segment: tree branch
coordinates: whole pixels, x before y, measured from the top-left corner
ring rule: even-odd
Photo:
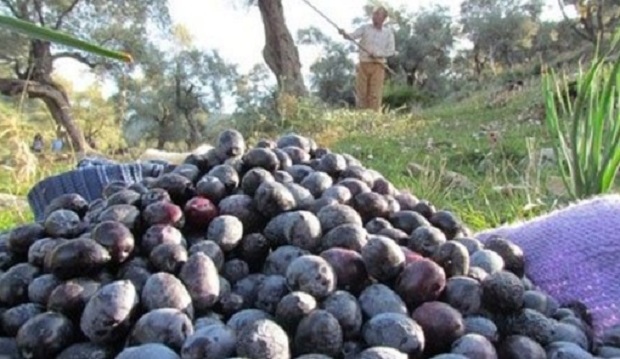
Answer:
[[[42,9],[41,1],[39,0],[34,0],[34,5],[40,24],[40,25],[44,27],[46,25],[45,22]]]
[[[15,17],[20,18],[19,14],[16,9],[11,3],[10,0],[1,0],[2,2],[3,3],[8,7],[11,12]]]
[[[58,18],[54,27],[55,30],[58,30],[62,25],[62,23],[64,19],[75,7],[80,0],[73,0],[73,1],[68,8],[63,11]]]
[[[85,56],[78,52],[61,52],[53,55],[51,59],[56,60],[62,58],[70,58],[75,60],[81,63],[86,65],[92,69],[102,64],[100,63],[95,63],[88,60]]]
[[[27,21],[31,21],[28,7],[29,1],[24,1],[20,3],[15,4],[18,6],[18,13],[22,15],[19,17],[23,20]]]
[[[57,89],[50,85],[34,81],[0,78],[0,94],[7,96],[16,96],[25,91],[29,98],[47,99],[52,100],[60,104],[67,104],[61,93]]]
[[[578,35],[584,39],[592,43],[592,39],[586,34],[582,32],[577,28],[576,24],[572,23],[574,24],[570,28]],[[558,0],[558,3],[564,19],[566,21],[572,22],[572,21],[568,16],[566,13],[565,8],[565,4],[564,6],[563,0]]]
[[[591,38],[595,43],[597,38],[596,34],[596,31],[594,21],[594,17],[592,11],[592,5],[585,5],[586,7],[586,17],[581,17],[581,22],[586,30],[587,30],[590,38]]]

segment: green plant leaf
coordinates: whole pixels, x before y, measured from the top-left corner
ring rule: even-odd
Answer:
[[[620,163],[620,56],[610,56],[620,40],[620,32],[616,32],[612,41],[612,49],[605,55],[600,54],[600,43],[597,44],[593,58],[583,71],[579,71],[577,78],[577,97],[564,104],[564,99],[569,97],[569,91],[565,81],[562,89],[559,81],[552,71],[543,77],[547,127],[553,138],[553,145],[560,160],[558,166],[568,192],[576,199],[586,198],[593,195],[609,192],[613,187]],[[563,112],[559,113],[558,106]]]
[[[25,35],[30,37],[52,42],[85,51],[105,57],[130,63],[134,61],[131,55],[127,53],[110,50],[88,42],[79,39],[65,33],[36,25],[32,23],[4,15],[0,15],[0,26]]]

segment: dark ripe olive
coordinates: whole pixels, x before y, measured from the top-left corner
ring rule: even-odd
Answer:
[[[101,245],[109,251],[112,260],[116,263],[121,263],[127,260],[134,250],[135,242],[133,234],[131,232],[126,226],[119,222],[109,221],[105,221],[96,225],[92,231],[91,236],[93,240]]]
[[[73,343],[76,333],[76,329],[69,319],[61,314],[53,312],[45,312],[34,317],[27,321],[19,330],[16,337],[17,346],[21,355],[25,358],[40,359],[54,357],[64,349]]]
[[[51,272],[59,278],[64,279],[93,274],[100,271],[105,265],[111,261],[110,253],[102,246],[96,242],[90,239],[75,239],[61,244],[57,246],[46,256],[45,265]]]
[[[439,246],[432,256],[433,260],[443,267],[447,277],[458,276],[465,276],[469,271],[470,264],[469,255],[466,246],[454,241],[447,241]]]

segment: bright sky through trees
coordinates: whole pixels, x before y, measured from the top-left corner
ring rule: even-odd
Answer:
[[[240,70],[244,72],[250,69],[254,64],[263,62],[261,51],[264,45],[263,25],[257,7],[244,7],[245,0],[169,0],[171,14],[175,23],[180,23],[187,27],[199,47],[206,49],[217,49],[225,60],[240,65]],[[301,0],[283,0],[287,25],[295,38],[299,29],[315,26],[321,28],[329,36],[338,37],[336,30]],[[350,30],[353,19],[360,16],[367,0],[311,0],[309,1],[343,28]],[[74,61],[68,60],[57,67],[58,73],[73,82],[76,90],[83,89],[94,80],[87,68],[77,65]],[[388,0],[387,3],[396,8],[405,7],[413,12],[422,7],[436,4],[448,6],[456,18],[458,16],[460,0]],[[307,76],[311,65],[316,57],[320,55],[320,50],[303,45],[300,49],[303,74]],[[562,16],[555,0],[548,0],[543,18],[558,19]]]

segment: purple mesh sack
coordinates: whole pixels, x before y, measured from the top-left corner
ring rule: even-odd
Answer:
[[[586,305],[592,316],[595,333],[599,337],[604,330],[620,323],[620,240],[620,195],[613,194],[594,198],[577,203],[523,223],[518,223],[481,232],[475,236],[483,242],[494,235],[499,235],[511,240],[523,249],[526,263],[526,273],[533,283],[562,303],[579,301]]]

